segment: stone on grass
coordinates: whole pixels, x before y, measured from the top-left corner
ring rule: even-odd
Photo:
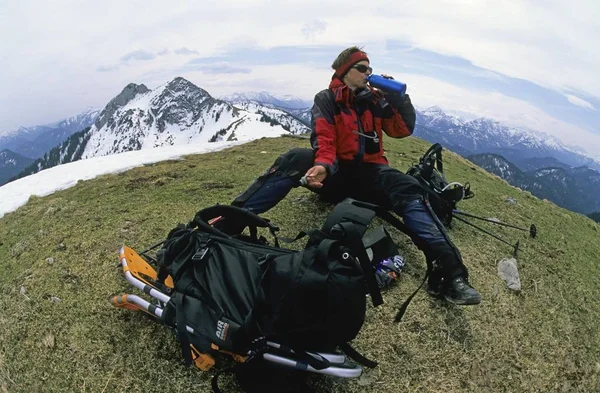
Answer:
[[[517,262],[515,258],[505,258],[500,260],[498,264],[498,273],[499,277],[503,279],[506,283],[508,288],[514,291],[521,291],[521,284],[518,270],[517,266]]]

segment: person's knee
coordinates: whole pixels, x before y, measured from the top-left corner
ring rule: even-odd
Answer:
[[[268,170],[254,181],[244,192],[234,199],[232,205],[240,207],[252,207],[257,200],[263,201],[269,200],[269,203],[264,204],[260,203],[260,210],[267,211],[266,206],[276,205],[278,196],[285,196],[294,185],[298,183],[300,179],[312,165],[314,153],[311,149],[295,148],[278,157]],[[274,194],[272,199],[268,194]],[[277,192],[273,192],[276,188]]]
[[[413,177],[405,174],[394,168],[387,166],[382,166],[379,170],[377,184],[378,188],[387,194],[391,203],[392,209],[401,215],[408,204],[417,200],[424,200],[426,193],[419,181]]]
[[[292,178],[298,180],[313,166],[314,158],[314,153],[312,149],[300,148],[294,148],[278,157],[269,172],[274,172],[280,175],[287,176]]]
[[[421,199],[415,199],[409,202],[403,200],[404,204],[400,207],[399,212],[407,226],[418,236],[428,243],[446,241],[445,230],[442,224],[438,222],[432,213]]]

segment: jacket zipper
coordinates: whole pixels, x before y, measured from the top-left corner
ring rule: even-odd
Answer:
[[[359,136],[359,145],[358,150],[354,158],[354,162],[361,162],[364,155],[366,139],[362,128],[361,119],[361,114],[358,108],[358,106],[354,105],[354,109],[357,115],[357,122],[358,130],[357,132]]]

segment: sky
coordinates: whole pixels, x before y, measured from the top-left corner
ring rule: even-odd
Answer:
[[[32,195],[40,197],[49,195],[57,191],[66,189],[76,185],[78,181],[92,179],[105,174],[122,172],[132,168],[165,160],[184,159],[184,155],[197,154],[219,151],[242,143],[236,142],[215,142],[208,144],[195,144],[162,147],[122,153],[105,156],[96,157],[56,166],[8,183],[0,187],[0,218],[26,204]]]
[[[508,124],[548,133],[595,156],[600,156],[600,52],[596,49],[600,36],[600,3],[596,0],[490,0],[418,0],[365,2],[329,0],[218,0],[166,2],[155,0],[102,1],[76,0],[43,1],[39,0],[0,1],[0,134],[25,126],[45,124],[80,113],[90,107],[102,108],[131,81],[153,89],[180,75],[217,97],[237,92],[264,91],[278,95],[290,94],[309,100],[329,83],[332,72],[330,65],[341,50],[356,44],[368,53],[375,73],[387,73],[406,83],[413,103],[419,108],[438,106],[449,112],[468,118],[486,116]]]

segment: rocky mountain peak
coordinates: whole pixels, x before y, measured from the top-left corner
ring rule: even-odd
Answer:
[[[208,92],[182,77],[177,77],[164,85],[156,89],[155,95],[151,100],[152,107],[161,108],[167,109],[169,107],[185,107],[184,109],[189,110],[207,100],[212,98]]]
[[[421,112],[426,115],[430,116],[437,115],[446,116],[446,114],[444,110],[441,107],[437,106],[434,106],[423,109]]]
[[[168,82],[165,89],[174,92],[188,92],[192,91],[192,92],[196,91],[201,94],[210,98],[210,94],[208,92],[182,77],[175,77],[172,81]]]
[[[134,83],[129,83],[120,93],[109,102],[109,105],[112,104],[119,107],[124,106],[139,94],[144,94],[150,91],[143,83],[139,85]]]
[[[102,128],[118,109],[124,106],[139,95],[145,94],[151,91],[143,84],[128,83],[121,92],[108,103],[95,122],[95,126],[98,128]]]
[[[486,127],[490,129],[502,129],[507,127],[505,126],[504,126],[497,121],[493,119],[489,118],[477,118],[466,123],[470,126],[477,128],[482,128]]]
[[[302,133],[307,132],[307,127],[299,119],[287,112],[258,104],[251,107],[234,107],[229,103],[212,97],[208,92],[182,77],[177,77],[149,91],[144,85],[130,84],[108,104],[93,127],[72,144],[77,146],[78,155],[67,156],[61,153],[61,162],[70,162],[77,159],[170,145],[177,145],[193,143],[206,143],[227,140],[231,141],[250,140],[260,136]]]

